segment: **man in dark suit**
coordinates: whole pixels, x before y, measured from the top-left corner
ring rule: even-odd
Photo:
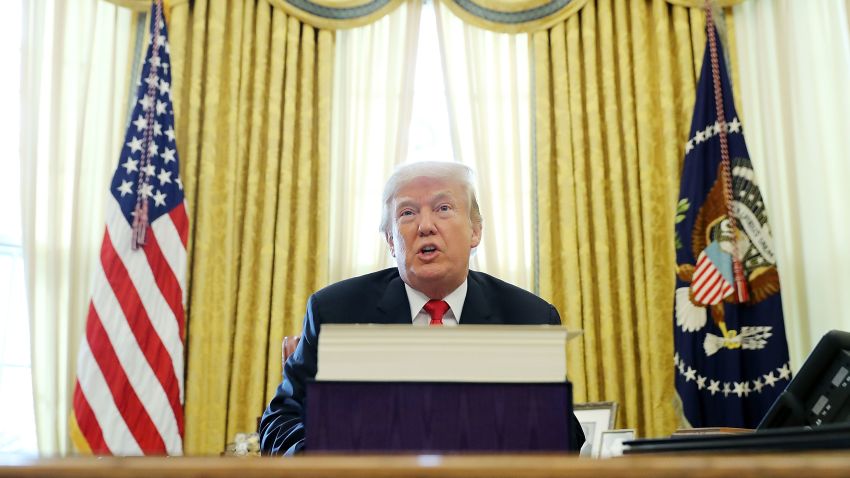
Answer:
[[[481,241],[482,219],[475,195],[470,168],[457,163],[426,162],[407,165],[398,169],[388,181],[384,191],[384,207],[381,228],[398,267],[342,281],[318,291],[309,298],[301,339],[296,350],[285,364],[283,382],[263,415],[260,426],[261,446],[263,454],[292,454],[302,449],[304,438],[304,405],[306,381],[315,377],[317,370],[317,343],[322,323],[375,323],[427,325],[488,324],[561,324],[556,308],[535,295],[486,274],[469,270],[469,255]],[[579,447],[584,440],[581,428],[574,419],[573,427]]]

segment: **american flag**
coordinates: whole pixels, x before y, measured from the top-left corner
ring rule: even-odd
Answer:
[[[184,328],[183,292],[185,288],[186,245],[189,225],[179,173],[172,104],[170,59],[166,27],[160,0],[153,7],[150,25],[150,41],[135,102],[106,205],[106,228],[95,273],[85,332],[79,351],[71,428],[72,439],[79,451],[97,454],[130,455],[157,454],[182,455],[183,419]]]

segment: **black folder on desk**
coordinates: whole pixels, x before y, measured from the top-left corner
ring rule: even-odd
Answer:
[[[850,423],[839,423],[820,426],[815,428],[807,427],[797,427],[762,430],[746,434],[716,435],[704,435],[658,439],[642,439],[623,442],[624,454],[653,453],[730,451],[734,452],[765,451],[789,451],[850,449]]]

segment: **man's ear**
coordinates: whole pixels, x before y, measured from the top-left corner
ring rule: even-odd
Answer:
[[[472,229],[471,248],[477,247],[480,243],[482,235],[482,225],[480,224],[477,225],[473,224]]]
[[[386,240],[392,256],[395,257],[394,243],[393,240],[392,235],[390,232],[386,232],[388,233],[385,233],[385,238]]]

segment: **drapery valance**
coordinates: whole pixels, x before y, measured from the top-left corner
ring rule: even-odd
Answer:
[[[671,4],[685,7],[696,8],[703,8],[705,5],[705,0],[665,0]],[[746,0],[711,0],[715,7],[730,7],[741,3]]]
[[[563,21],[571,15],[578,11],[586,4],[588,0],[445,0],[442,4],[446,5],[453,13],[468,23],[493,31],[508,33],[527,33],[542,30]]]
[[[448,0],[444,2],[454,13],[465,21],[480,27],[495,31],[509,33],[530,32],[544,29],[563,20],[580,9],[588,0]],[[318,27],[330,29],[344,29],[358,27],[372,22],[395,9],[403,0],[267,0],[273,5],[280,8],[303,21]]]
[[[464,21],[479,27],[502,33],[530,33],[547,29],[565,20],[580,10],[588,0],[446,0],[442,3]],[[313,27],[331,30],[355,28],[371,23],[389,13],[406,0],[265,0],[271,5]],[[112,3],[139,11],[149,11],[152,0],[106,0]],[[670,4],[693,8],[703,8],[705,0],[665,0]],[[741,3],[745,0],[712,0],[719,7],[726,7]],[[165,0],[167,11],[178,5],[188,3],[190,0]]]
[[[494,31],[515,33],[535,31],[546,28],[566,18],[581,8],[588,0],[448,0],[444,2],[457,16],[474,25]],[[347,29],[361,26],[372,22],[392,11],[405,0],[267,0],[273,5],[309,24],[325,29]]]
[[[303,22],[319,28],[334,30],[353,28],[369,24],[389,13],[399,6],[404,0],[266,0],[272,5],[299,19]]]
[[[311,26],[329,30],[346,29],[358,27],[371,23],[389,13],[406,0],[264,0],[270,5],[277,8]],[[105,0],[111,3],[137,11],[144,12],[150,11],[153,0]],[[167,14],[175,7],[191,2],[189,0],[164,0]]]

